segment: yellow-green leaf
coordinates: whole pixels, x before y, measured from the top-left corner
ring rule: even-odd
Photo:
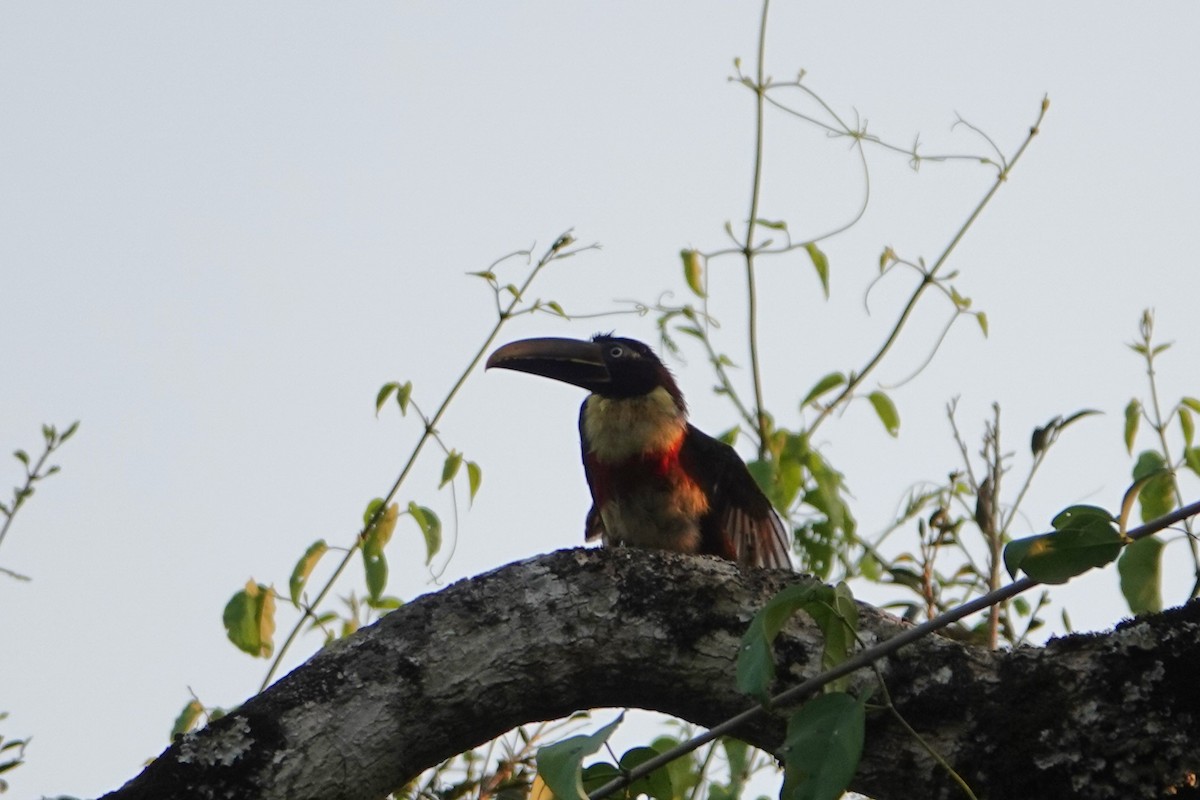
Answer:
[[[364,552],[381,552],[390,540],[394,532],[399,515],[398,504],[392,503],[366,533],[363,545]]]
[[[390,382],[383,385],[378,392],[376,400],[376,417],[386,403],[390,396],[399,388],[399,384],[395,382]]]
[[[868,398],[888,433],[894,437],[898,436],[900,423],[898,412],[889,397],[881,391],[875,391],[870,394]]]
[[[399,385],[396,391],[396,396],[402,415],[406,414],[413,389],[413,385],[410,381]]]
[[[816,400],[821,396],[832,389],[838,387],[846,382],[846,376],[841,372],[831,372],[825,376],[813,386],[800,404],[801,408]]]
[[[979,311],[981,312],[976,312],[975,316],[985,338],[988,337],[989,332],[988,323],[986,312]]]
[[[804,246],[816,270],[822,285],[825,296],[828,299],[830,293],[829,286],[829,263],[827,257],[814,242],[808,242]]]
[[[204,712],[203,706],[197,699],[191,699],[184,707],[176,719],[172,727],[170,738],[173,741],[178,736],[185,734],[193,728]]]
[[[687,284],[693,293],[702,298],[706,297],[703,284],[703,258],[699,252],[693,249],[683,249],[680,254],[683,263],[684,275]]]
[[[369,525],[375,517],[376,513],[381,509],[384,503],[383,498],[373,498],[369,503],[363,515],[363,521],[364,525]]]
[[[456,450],[452,450],[446,457],[443,466],[441,480],[439,484],[439,489],[443,487],[448,483],[453,480],[462,464],[463,460],[463,455]]]
[[[774,230],[786,231],[788,227],[786,221],[778,220],[770,220],[759,218],[755,220],[756,224]]]
[[[472,461],[467,461],[466,465],[468,477],[469,493],[469,498],[472,502],[481,485],[482,475],[481,469],[477,463]]]
[[[1174,509],[1176,499],[1174,477],[1162,455],[1156,451],[1148,450],[1141,453],[1133,469],[1133,479],[1141,484],[1138,496],[1141,507],[1142,522],[1148,522],[1166,514]]]
[[[311,544],[296,564],[289,580],[289,590],[290,598],[294,606],[299,608],[299,602],[302,591],[315,566],[328,549],[327,544],[322,538]]]
[[[224,610],[223,619],[228,638],[241,650],[255,657],[267,658],[273,653],[274,616],[275,606],[273,593],[270,588],[250,580],[243,589],[233,596]]]
[[[1191,447],[1186,449],[1184,456],[1186,466],[1200,477],[1200,447]]]

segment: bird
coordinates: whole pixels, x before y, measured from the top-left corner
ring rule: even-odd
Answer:
[[[590,392],[580,407],[579,430],[584,471],[593,502],[585,521],[585,542],[600,539],[605,546],[626,546],[723,557],[743,567],[791,568],[789,533],[734,448],[706,434],[689,423],[686,403],[673,375],[647,344],[609,333],[582,340],[554,337],[523,339],[506,344],[493,351],[484,366],[534,374],[577,386]]]

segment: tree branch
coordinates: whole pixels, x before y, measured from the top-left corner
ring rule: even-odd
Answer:
[[[754,611],[781,587],[807,578],[778,571],[743,571],[721,560],[627,549],[562,551],[508,566],[424,596],[327,649],[234,712],[194,734],[183,737],[109,800],[169,797],[378,798],[402,786],[419,772],[525,722],[561,717],[581,708],[638,707],[660,711],[710,727],[751,704],[734,689],[734,664],[740,637]],[[902,714],[981,795],[1035,799],[1077,795],[1084,786],[1090,796],[1153,797],[1200,769],[1200,694],[1195,681],[1196,642],[1200,639],[1200,602],[1135,621],[1110,634],[1073,636],[1012,653],[991,653],[935,636],[919,641],[880,665],[893,699]],[[862,766],[853,788],[877,798],[956,797],[958,789],[893,717],[881,713],[871,719]],[[820,672],[821,634],[806,618],[796,618],[776,643],[781,689]],[[764,715],[738,732],[744,740],[770,751],[780,743],[783,727],[780,716]],[[868,645],[892,636],[903,624],[885,613],[863,605],[862,634]],[[859,690],[875,679],[866,670],[856,676]]]

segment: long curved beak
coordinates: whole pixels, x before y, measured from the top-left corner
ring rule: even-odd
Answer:
[[[602,347],[594,342],[554,337],[519,340],[502,346],[489,355],[485,368],[500,368],[525,372],[550,378],[594,391],[596,386],[610,383],[611,377],[604,359]]]

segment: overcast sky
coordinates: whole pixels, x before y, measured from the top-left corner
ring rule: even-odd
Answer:
[[[191,688],[208,704],[233,707],[256,690],[267,666],[228,645],[220,620],[225,601],[249,578],[283,587],[294,562],[313,539],[350,544],[367,500],[388,490],[419,431],[415,420],[373,413],[374,392],[387,380],[413,380],[416,401],[432,409],[493,324],[492,297],[469,273],[518,248],[545,247],[565,230],[604,247],[552,267],[532,291],[577,313],[615,310],[621,300],[685,299],[678,250],[725,246],[722,225],[744,223],[752,153],[752,94],[728,80],[736,56],[752,64],[758,21],[755,4],[672,2],[450,4],[382,3],[4,3],[0,24],[0,448],[36,450],[42,422],[83,424],[2,545],[0,565],[33,578],[0,581],[0,735],[33,738],[26,764],[9,775],[13,796],[94,795],[117,787],[160,749]],[[1145,387],[1142,365],[1127,348],[1144,307],[1155,307],[1161,338],[1177,342],[1159,365],[1163,398],[1200,394],[1195,220],[1200,204],[1197,95],[1199,7],[1189,3],[993,3],[778,3],[772,12],[767,71],[803,79],[842,116],[903,147],[920,137],[923,152],[987,153],[986,142],[954,122],[960,114],[1011,154],[1050,95],[1043,132],[951,261],[958,289],[989,315],[990,339],[968,322],[955,326],[931,367],[896,392],[902,435],[891,440],[862,403],[823,428],[819,445],[847,476],[865,534],[882,530],[909,488],[959,466],[943,408],[957,394],[963,432],[976,438],[994,400],[1001,404],[1016,475],[1028,468],[1028,433],[1054,416],[1089,407],[1107,412],[1068,431],[1028,499],[1017,533],[1040,531],[1058,509],[1077,501],[1116,507],[1128,479],[1120,410]],[[913,173],[903,157],[870,148],[871,202],[857,227],[822,244],[831,264],[833,300],[826,304],[803,253],[760,266],[767,399],[784,423],[797,423],[796,400],[824,373],[860,366],[887,330],[911,284],[897,275],[872,291],[869,317],[861,302],[885,245],[910,258],[936,258],[994,177],[977,163],[926,164]],[[483,488],[472,510],[462,509],[453,559],[437,558],[443,583],[580,541],[588,501],[574,437],[580,391],[516,373],[474,374],[440,428],[446,442],[483,466]],[[777,115],[769,119],[763,217],[788,220],[798,240],[847,222],[864,198],[862,168],[847,144]],[[1087,576],[1064,593],[1076,627],[1103,629],[1124,613],[1112,570]],[[537,315],[513,321],[501,340],[537,335],[585,336],[602,327],[654,342],[654,320],[632,316],[567,321]],[[744,294],[735,260],[713,264],[713,312],[722,322],[722,347],[744,363]],[[698,353],[674,367],[700,427],[717,433],[733,424]],[[403,524],[389,548],[393,593],[408,599],[434,589],[416,530]],[[876,379],[896,383],[923,361],[947,310],[935,301]],[[432,450],[399,496],[435,507],[452,527],[450,496],[436,490],[441,458]],[[1168,601],[1180,601],[1190,560],[1175,545]],[[310,636],[292,652],[293,667],[320,644]],[[5,487],[21,477],[12,459],[0,464]]]

